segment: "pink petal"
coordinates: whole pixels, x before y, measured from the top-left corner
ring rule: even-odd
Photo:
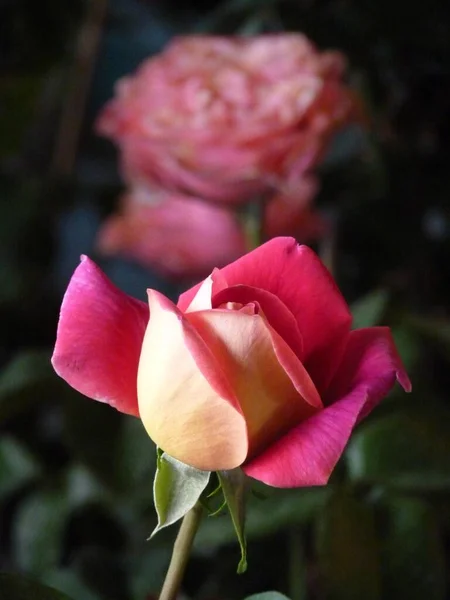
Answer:
[[[107,403],[122,412],[138,416],[137,393],[137,371],[142,342],[149,316],[148,305],[127,295],[118,289],[88,257],[82,257],[82,261],[73,274],[62,303],[55,347],[52,362],[55,371],[75,389],[90,398]]]
[[[299,359],[302,360],[304,354],[302,337],[295,318],[279,298],[273,294],[263,289],[242,285],[227,287],[223,286],[223,289],[214,295],[212,300],[215,308],[228,302],[233,302],[245,304],[256,302],[260,305],[265,317],[271,325],[290,347]]]
[[[218,470],[235,468],[245,460],[248,450],[248,442],[246,424],[232,387],[220,363],[192,325],[180,312],[173,303],[158,292],[149,289],[149,300],[151,316],[145,335],[140,359],[138,377],[138,392],[140,415],[147,432],[157,445],[170,455],[185,463],[202,470]]]
[[[304,367],[292,351],[261,315],[248,313],[248,305],[242,310],[208,310],[186,314],[187,319],[192,323],[216,358],[232,386],[246,419],[249,434],[250,454],[255,454],[289,429],[293,423],[299,422],[315,412],[322,404],[314,385]],[[194,359],[198,362],[202,359],[194,354]]]
[[[174,277],[201,276],[210,272],[214,267],[224,265],[242,255],[246,249],[244,234],[236,216],[232,211],[195,198],[147,189],[142,186],[136,186],[123,197],[120,212],[109,217],[100,230],[97,241],[100,251],[107,255],[123,254],[132,258],[147,267],[151,267],[166,276]]]
[[[343,361],[330,390],[343,395],[333,397],[335,402],[322,411],[310,417],[291,431],[259,456],[243,467],[246,474],[274,487],[298,487],[325,484],[343,452],[356,423],[362,418],[389,392],[397,379],[405,390],[409,391],[411,386],[397,353],[388,328],[370,328],[351,332]]]
[[[315,253],[307,246],[299,246],[293,238],[281,237],[275,238],[220,270],[230,287],[241,284],[264,289],[280,299],[295,317],[303,339],[304,349],[304,364],[321,394],[324,391],[335,373],[343,354],[351,324],[351,315],[347,305],[330,274]]]

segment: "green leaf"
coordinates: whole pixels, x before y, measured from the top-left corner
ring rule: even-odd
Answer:
[[[389,299],[389,295],[387,291],[382,289],[372,291],[352,304],[351,310],[353,317],[353,329],[373,326],[379,323],[387,307]]]
[[[218,471],[217,474],[222,487],[223,494],[228,507],[234,528],[236,534],[239,542],[241,553],[241,558],[236,571],[240,574],[247,570],[247,559],[246,555],[247,547],[245,535],[245,530],[246,501],[247,491],[246,477],[241,469],[237,468],[232,470]]]
[[[115,456],[116,478],[120,488],[126,495],[128,499],[133,499],[137,504],[147,506],[151,499],[152,489],[148,484],[155,476],[155,446],[146,432],[140,419],[127,418],[122,420],[118,443],[114,450]]]
[[[245,600],[289,600],[288,597],[278,592],[274,591],[267,591],[269,592],[264,592],[252,595],[247,597]]]
[[[202,471],[181,462],[164,453],[157,459],[157,469],[154,481],[154,501],[159,522],[150,537],[154,536],[159,530],[172,524],[179,520],[190,510],[194,507],[209,481],[210,471]]]
[[[100,597],[87,587],[81,579],[72,568],[54,570],[45,577],[45,583],[69,595],[76,600],[100,600]]]
[[[381,591],[381,573],[378,542],[375,529],[374,517],[370,508],[349,494],[342,492],[338,492],[333,495],[323,511],[318,517],[316,536],[316,544],[321,585],[323,587],[324,597],[328,600],[378,600],[382,598]]]
[[[123,418],[120,414],[107,405],[102,403],[89,400],[77,393],[75,394],[69,393],[64,399],[64,440],[75,459],[85,465],[103,483],[114,489],[118,487],[117,483],[114,451],[118,446],[121,425]]]
[[[53,490],[41,490],[26,498],[19,507],[14,521],[13,538],[13,552],[16,562],[22,569],[35,574],[40,574],[56,566],[59,562],[63,547],[64,530],[68,513],[68,505],[64,494],[59,489]]]
[[[250,498],[247,506],[246,523],[246,539],[259,539],[289,528],[293,525],[303,526],[308,524],[323,506],[329,497],[332,490],[331,485],[321,487],[285,490],[273,490],[267,489],[270,494],[265,500]],[[205,520],[195,539],[195,547],[199,550],[206,548],[215,548],[232,542],[235,538],[235,531],[230,519],[219,518]]]
[[[408,598],[408,600],[446,600],[446,575],[445,552],[438,522],[432,508],[420,499],[401,497],[390,500],[387,513],[387,520],[383,537],[383,553],[385,597],[390,598]]]
[[[50,364],[50,351],[24,351],[12,359],[0,373],[0,422],[38,404],[40,396],[49,394],[47,386],[57,379]]]
[[[404,489],[433,490],[450,489],[450,411],[441,408],[430,411],[416,409],[409,412],[397,412],[370,422],[358,431],[353,437],[345,454],[350,477],[354,480],[370,483],[378,483]]]
[[[21,444],[11,437],[5,436],[0,441],[0,499],[9,494],[14,492],[35,479],[40,472],[40,467],[38,463],[30,453]]]
[[[18,575],[4,573],[0,573],[0,600],[71,600],[68,596],[54,589],[32,580]]]

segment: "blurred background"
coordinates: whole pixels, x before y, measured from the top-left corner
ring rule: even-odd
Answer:
[[[248,518],[249,570],[236,576],[239,549],[228,517],[209,518],[201,527],[183,587],[184,596],[206,600],[239,599],[253,593],[275,588],[295,600],[400,598],[438,600],[449,598],[450,501],[450,203],[450,30],[445,1],[367,0],[105,0],[1,0],[0,13],[0,570],[26,575],[62,591],[75,600],[146,600],[156,597],[167,567],[176,528],[163,531],[149,543],[145,540],[156,524],[151,492],[155,463],[154,448],[139,422],[80,396],[55,376],[49,364],[62,296],[82,252],[94,258],[117,285],[142,300],[148,287],[158,288],[173,298],[203,274],[170,269],[153,255],[99,242],[105,226],[116,213],[124,187],[116,146],[95,132],[95,122],[119,78],[134,71],[144,59],[159,51],[176,35],[190,33],[249,34],[301,30],[320,50],[337,49],[348,58],[347,85],[359,96],[366,117],[334,135],[315,171],[318,185],[313,198],[314,227],[291,232],[321,252],[355,313],[355,327],[390,324],[414,387],[409,396],[396,389],[357,430],[327,487],[290,491],[266,490],[266,500],[251,498]],[[160,238],[162,256],[169,254],[180,229]]]

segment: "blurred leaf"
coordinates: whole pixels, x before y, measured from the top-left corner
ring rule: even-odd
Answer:
[[[353,303],[351,307],[351,311],[353,316],[353,329],[355,329],[377,325],[380,321],[387,307],[389,296],[386,290],[378,289],[380,290],[375,290]]]
[[[240,468],[230,470],[218,471],[217,474],[222,488],[223,494],[229,510],[233,525],[235,531],[239,542],[241,553],[241,558],[236,571],[240,574],[247,570],[247,546],[245,534],[245,525],[247,492],[247,481],[246,476]]]
[[[139,547],[135,555],[131,556],[129,562],[128,572],[131,580],[132,596],[133,599],[140,600],[148,597],[152,594],[157,597],[161,588],[167,571],[167,567],[170,562],[172,549],[170,544],[163,545],[151,544],[147,544],[145,548]]]
[[[35,574],[40,574],[57,565],[61,556],[64,531],[68,511],[67,500],[60,490],[40,490],[26,498],[18,508],[13,525],[13,551],[16,563],[22,569]]]
[[[0,373],[0,421],[15,415],[31,406],[36,405],[36,398],[39,390],[45,389],[50,383],[56,379],[50,363],[50,352],[47,350],[28,350],[18,355],[11,360]]]
[[[54,589],[19,575],[0,573],[0,600],[71,600],[68,596]]]
[[[411,372],[419,359],[421,350],[418,336],[408,327],[401,325],[392,329],[392,333],[400,356],[407,372]]]
[[[83,547],[77,554],[73,566],[74,571],[78,573],[82,581],[96,594],[103,600],[124,600],[129,598],[127,579],[127,575],[125,571],[124,566],[119,556],[105,547],[97,546]],[[84,600],[84,597],[81,598],[75,600]]]
[[[348,466],[349,474],[352,479],[367,482],[381,483],[400,488],[425,489],[450,489],[450,414],[447,409],[435,407],[434,411],[416,410],[398,412],[376,420],[367,424],[356,433],[351,440],[345,455]]]
[[[115,450],[116,457],[115,461],[119,486],[129,494],[131,489],[142,488],[152,495],[152,486],[148,484],[153,480],[155,472],[155,446],[146,432],[140,419],[126,418],[122,420],[120,434],[117,446]]]
[[[289,600],[288,597],[278,592],[274,591],[267,591],[269,592],[265,592],[252,595],[247,597],[245,600]]]
[[[444,318],[430,317],[424,317],[416,315],[412,315],[407,318],[408,324],[421,333],[433,339],[435,339],[446,344],[450,344],[450,320]]]
[[[105,404],[89,400],[79,394],[70,394],[65,398],[64,409],[65,420],[64,425],[64,439],[76,459],[86,466],[104,483],[113,488],[117,486],[115,464],[115,450],[118,444],[121,422],[125,417]]]
[[[45,576],[45,583],[55,588],[68,595],[75,600],[100,600],[100,597],[89,589],[72,569],[58,569]]]
[[[0,499],[25,485],[34,479],[40,472],[40,467],[38,463],[25,447],[23,446],[13,438],[5,435],[0,441]]]
[[[421,500],[409,498],[393,498],[388,505],[388,521],[385,533],[383,537],[383,552],[385,597],[392,598],[408,598],[408,600],[446,600],[446,577],[445,554],[437,520],[431,508]]]
[[[324,597],[329,600],[377,600],[382,598],[381,591],[381,575],[378,542],[375,529],[374,517],[369,507],[349,494],[343,492],[339,492],[334,494],[320,515],[318,515],[316,544],[321,585],[323,585]]]
[[[157,459],[157,469],[154,481],[154,502],[158,517],[158,523],[151,536],[155,535],[159,530],[176,522],[194,507],[208,483],[210,476],[210,471],[201,471],[183,463],[164,453]]]
[[[102,486],[99,480],[86,468],[82,465],[74,464],[67,470],[65,476],[67,502],[71,509],[75,509],[79,507],[90,503],[107,502],[111,499],[111,496],[106,488]]]
[[[246,526],[246,535],[248,539],[259,539],[295,525],[304,525],[310,522],[317,512],[322,509],[331,492],[331,486],[326,487],[308,488],[288,491],[274,490],[269,497],[264,500],[253,500],[247,505]],[[221,517],[205,520],[196,537],[195,546],[198,551],[216,547],[233,542],[235,538],[234,528],[229,518]]]

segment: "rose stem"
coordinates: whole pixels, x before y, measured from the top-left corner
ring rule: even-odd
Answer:
[[[171,560],[159,598],[159,600],[175,600],[177,596],[189,558],[191,548],[202,517],[203,508],[201,504],[197,503],[184,517],[174,544]]]

